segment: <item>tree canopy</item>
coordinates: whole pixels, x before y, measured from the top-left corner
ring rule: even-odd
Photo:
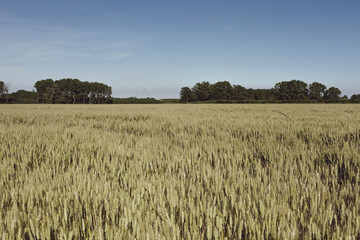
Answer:
[[[351,96],[350,100],[351,102],[355,102],[360,103],[360,94],[355,94]]]
[[[341,100],[341,92],[338,88],[334,87],[327,88],[324,84],[318,82],[314,82],[309,85],[303,81],[297,80],[292,80],[290,81],[283,81],[275,84],[274,88],[268,89],[247,89],[240,85],[232,85],[226,81],[222,81],[211,84],[207,82],[196,83],[192,88],[187,87],[183,87],[180,92],[180,102],[186,103],[189,102],[201,101],[230,102],[256,102],[260,101],[269,102],[332,102]],[[354,103],[356,100],[357,96],[352,97]],[[347,100],[344,95],[343,100]]]
[[[277,83],[276,84],[274,88],[277,92],[276,94],[277,94],[279,100],[303,100],[307,98],[308,94],[307,83],[297,80],[293,80],[289,81],[285,81]]]
[[[19,90],[10,95],[11,102],[16,103],[36,103],[37,99],[37,93],[33,91]]]
[[[340,99],[341,92],[338,88],[334,87],[331,87],[325,91],[324,98],[325,99],[333,100]]]
[[[54,81],[51,79],[41,80],[36,82],[34,86],[36,90],[37,94],[37,102],[40,103],[83,103],[96,104],[109,103],[112,92],[112,88],[103,83],[93,82],[82,82],[77,79],[73,79],[67,78]]]
[[[7,84],[6,84],[2,81],[0,81],[0,102],[8,102],[8,94],[9,88]]]
[[[213,84],[207,81],[198,82],[191,88],[186,86],[181,88],[180,93],[180,103],[197,102],[230,103],[238,102],[241,103],[281,103],[286,102],[290,103],[295,102],[309,103],[320,102],[340,102],[344,103],[349,102],[356,103],[360,103],[360,94],[353,94],[350,99],[346,95],[341,97],[341,90],[336,87],[327,88],[324,84],[317,82],[309,84],[299,80],[277,82],[272,89],[249,89],[237,84],[233,85],[227,81],[220,81]],[[112,88],[105,84],[97,82],[83,82],[78,79],[64,78],[59,80],[47,79],[37,81],[34,85],[35,90],[31,91],[21,90],[9,94],[9,85],[0,80],[0,103],[46,103],[79,104],[77,103],[88,104],[121,103],[164,103],[164,101],[160,101],[153,98],[111,98]]]
[[[326,86],[320,83],[316,82],[315,82],[309,85],[309,97],[310,99],[314,99],[319,100],[323,98],[326,90]]]

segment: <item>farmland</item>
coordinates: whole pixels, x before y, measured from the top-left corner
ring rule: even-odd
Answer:
[[[259,105],[213,105],[209,104],[177,105],[0,105],[0,239],[223,239],[360,239],[360,105],[297,104]]]

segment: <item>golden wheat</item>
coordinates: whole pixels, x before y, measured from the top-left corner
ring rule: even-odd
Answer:
[[[0,105],[0,239],[252,239],[360,239],[360,105],[291,105],[108,105],[104,106],[86,105]]]

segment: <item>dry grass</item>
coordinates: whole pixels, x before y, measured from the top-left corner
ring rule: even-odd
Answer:
[[[0,105],[0,239],[252,239],[360,239],[360,105],[289,105],[111,105],[102,106],[84,105]]]

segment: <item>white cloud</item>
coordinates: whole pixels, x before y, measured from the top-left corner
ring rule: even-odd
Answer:
[[[136,34],[122,34],[121,32],[91,31],[84,29],[79,29],[60,26],[49,26],[42,23],[34,22],[23,20],[0,11],[0,22],[6,22],[6,24],[0,25],[0,31],[2,34],[0,41],[0,57],[8,61],[12,61],[17,63],[49,61],[62,59],[71,60],[71,58],[92,58],[98,60],[115,61],[132,56],[138,44],[145,39],[144,36]]]
[[[107,60],[114,61],[126,58],[131,56],[134,54],[128,53],[116,53],[114,54],[109,54],[104,57]]]
[[[13,23],[15,23],[28,24],[32,22],[28,20],[22,18],[16,17],[10,14],[0,10],[0,22],[4,24]]]

